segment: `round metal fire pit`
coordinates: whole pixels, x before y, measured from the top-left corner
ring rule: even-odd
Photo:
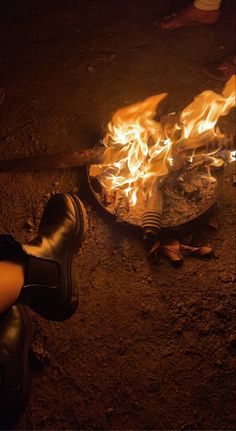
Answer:
[[[212,178],[203,175],[198,171],[187,173],[187,181],[185,173],[185,179],[181,176],[169,185],[164,182],[162,190],[164,206],[163,210],[162,223],[162,228],[179,228],[187,223],[199,218],[211,208],[215,202],[217,190],[217,181],[212,181]],[[144,196],[141,193],[135,206],[130,206],[126,197],[119,191],[107,192],[94,174],[97,167],[93,165],[88,168],[88,180],[90,188],[95,198],[101,207],[102,207],[115,218],[118,223],[126,223],[141,227],[146,204]]]

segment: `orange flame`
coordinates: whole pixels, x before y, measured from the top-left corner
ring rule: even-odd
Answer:
[[[200,147],[216,138],[220,139],[224,137],[216,126],[219,117],[227,115],[230,109],[236,105],[235,78],[234,74],[227,83],[221,95],[211,91],[204,91],[194,99],[192,103],[183,110],[178,121],[173,126],[168,125],[164,126],[161,121],[157,122],[154,118],[159,104],[168,94],[164,93],[150,97],[141,102],[118,110],[113,116],[108,126],[108,132],[103,141],[106,148],[102,165],[98,166],[99,179],[103,186],[109,190],[121,190],[128,198],[131,205],[136,205],[137,197],[139,191],[148,195],[156,178],[166,176],[175,163],[177,154],[180,150],[191,150],[193,155],[196,148]],[[211,162],[217,166],[217,159],[211,158]],[[231,161],[236,156],[231,153]]]

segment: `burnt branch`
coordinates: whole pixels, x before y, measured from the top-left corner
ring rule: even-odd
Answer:
[[[0,160],[0,171],[41,171],[60,168],[66,168],[83,166],[88,165],[101,163],[103,157],[104,151],[104,147],[99,147],[86,150],[76,151],[71,151],[60,153],[55,153],[44,155],[40,155],[36,156],[13,159]]]

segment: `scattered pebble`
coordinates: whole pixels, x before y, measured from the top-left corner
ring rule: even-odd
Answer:
[[[34,228],[35,227],[33,221],[30,219],[28,219],[25,223],[23,227],[28,231],[32,231]]]
[[[236,334],[230,334],[228,338],[229,345],[230,349],[235,351],[236,349]]]
[[[219,305],[214,311],[217,317],[222,318],[226,318],[227,316],[227,315],[226,311],[222,305]]]
[[[88,67],[88,71],[90,74],[94,74],[96,72],[94,68],[90,66]]]
[[[4,101],[5,97],[5,89],[4,88],[0,88],[0,104]]]
[[[235,280],[233,280],[234,278],[232,274],[230,274],[224,273],[219,276],[219,277],[222,282],[226,284],[232,283]]]
[[[42,366],[46,363],[47,363],[50,357],[49,353],[45,348],[42,342],[38,340],[36,340],[32,343],[31,350],[33,354],[34,365],[38,367],[38,366]]]
[[[105,411],[105,415],[109,417],[111,416],[114,411],[114,409],[113,408],[109,408]]]

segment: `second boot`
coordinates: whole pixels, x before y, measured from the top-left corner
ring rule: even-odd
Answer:
[[[25,274],[25,282],[20,295],[18,302],[29,306],[39,314],[47,319],[61,321],[66,319],[74,313],[78,304],[78,290],[72,269],[72,260],[75,254],[79,249],[85,236],[87,229],[87,217],[85,209],[82,203],[76,195],[68,193],[61,193],[53,196],[49,201],[45,208],[39,228],[37,236],[29,243],[22,246],[24,256]]]

